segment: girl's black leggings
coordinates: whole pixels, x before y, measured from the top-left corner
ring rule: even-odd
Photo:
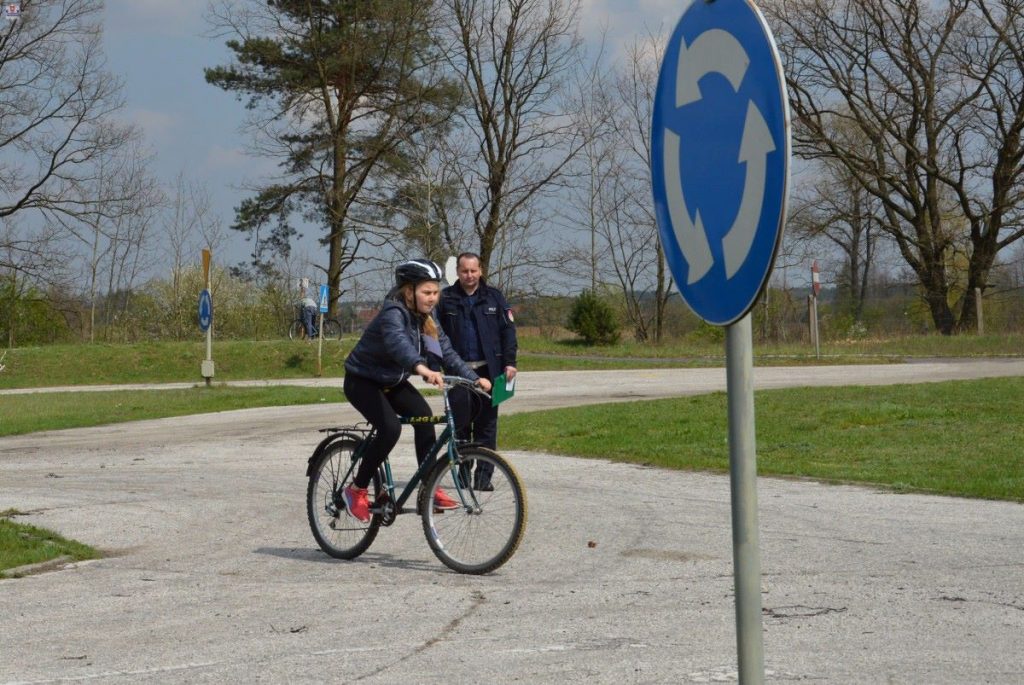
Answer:
[[[378,468],[394,447],[400,436],[402,426],[397,416],[430,416],[432,411],[425,399],[407,380],[395,386],[385,388],[364,377],[346,373],[344,379],[344,392],[351,405],[364,416],[369,423],[377,429],[377,434],[367,448],[353,482],[357,487],[366,488]],[[414,424],[414,437],[417,461],[421,464],[435,440],[434,424]]]

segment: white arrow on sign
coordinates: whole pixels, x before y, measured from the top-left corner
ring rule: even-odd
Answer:
[[[713,259],[698,209],[695,221],[691,221],[683,192],[679,165],[680,155],[680,137],[666,128],[663,162],[669,213],[676,238],[688,266],[688,285],[696,282],[708,272],[713,264]]]
[[[767,155],[776,149],[768,126],[756,105],[751,101],[748,105],[738,161],[747,165],[744,188],[737,217],[723,238],[723,250],[727,278],[731,278],[745,261],[753,243],[763,204],[767,170]],[[713,72],[722,74],[729,82],[735,92],[739,91],[749,65],[749,57],[739,41],[729,32],[719,29],[711,29],[702,33],[688,46],[682,40],[677,65],[675,102],[677,108],[700,101],[703,97],[699,84],[702,77]],[[679,166],[681,141],[678,135],[666,128],[663,161],[670,215],[678,243],[688,266],[688,285],[698,281],[711,269],[713,259],[699,212],[691,221],[683,191]]]
[[[738,161],[747,165],[744,189],[739,211],[732,225],[723,240],[724,258],[727,278],[731,278],[743,263],[749,254],[760,218],[763,204],[767,173],[767,155],[776,149],[770,130],[760,111],[753,102],[749,101]]]
[[[732,34],[720,29],[711,29],[700,34],[689,47],[682,40],[678,60],[676,86],[676,108],[698,101],[702,98],[699,82],[702,77],[713,72],[720,73],[728,79],[734,91],[738,92],[749,63],[749,58],[743,47]]]

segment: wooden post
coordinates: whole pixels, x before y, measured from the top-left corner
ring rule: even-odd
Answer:
[[[820,358],[820,347],[816,299],[815,295],[808,295],[808,311],[809,333],[811,343],[815,349],[816,357]]]

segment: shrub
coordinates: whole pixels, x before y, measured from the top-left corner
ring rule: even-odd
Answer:
[[[608,303],[598,297],[591,291],[585,289],[575,301],[569,315],[568,328],[584,339],[587,344],[615,344],[620,338],[619,325],[614,311]]]

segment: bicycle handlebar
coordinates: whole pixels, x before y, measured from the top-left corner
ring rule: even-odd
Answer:
[[[468,389],[490,399],[491,395],[477,385],[475,381],[459,376],[454,376],[444,375],[443,379],[446,385],[450,387],[463,387]]]

